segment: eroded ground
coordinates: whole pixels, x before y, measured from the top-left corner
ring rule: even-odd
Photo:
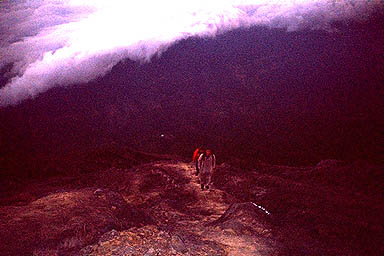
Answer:
[[[192,163],[169,158],[165,160],[147,160],[132,166],[125,166],[125,161],[71,177],[61,178],[55,177],[30,183],[13,194],[8,192],[7,197],[2,197],[0,212],[0,255],[215,255],[383,255],[383,189],[380,185],[384,181],[381,167],[363,163],[346,164],[338,161],[325,161],[314,167],[298,168],[260,164],[249,170],[225,163],[218,166],[213,177],[213,184],[209,191],[201,191]]]

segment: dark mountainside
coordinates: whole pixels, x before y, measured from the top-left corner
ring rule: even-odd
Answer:
[[[17,106],[0,109],[1,158],[27,161],[30,156],[37,158],[77,151],[88,151],[104,145],[116,144],[150,152],[170,152],[187,157],[192,148],[200,144],[212,147],[222,158],[230,158],[234,152],[250,162],[255,158],[269,162],[293,165],[315,164],[324,159],[339,159],[349,161],[363,159],[382,162],[384,149],[383,129],[384,125],[384,65],[384,23],[378,21],[371,24],[359,24],[341,28],[339,32],[305,31],[288,33],[284,31],[256,28],[232,31],[211,39],[190,38],[172,46],[159,57],[154,57],[150,62],[142,64],[128,60],[115,66],[110,73],[88,84],[53,89]]]
[[[118,64],[107,75],[89,83],[53,89],[18,105],[0,109],[0,255],[295,255],[380,255],[384,255],[384,203],[384,156],[384,27],[381,19],[366,23],[339,25],[339,32],[310,31],[290,32],[257,28],[227,32],[214,38],[182,40],[146,64],[127,60]],[[210,191],[201,191],[190,160],[193,150],[200,145],[212,148],[219,161]],[[1,74],[0,87],[7,83],[6,76]]]

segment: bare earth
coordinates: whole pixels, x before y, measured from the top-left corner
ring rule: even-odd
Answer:
[[[127,168],[122,165],[106,168],[76,176],[63,178],[57,177],[30,183],[1,199],[0,216],[0,255],[214,255],[384,255],[383,203],[382,172],[383,168],[365,163],[347,164],[332,160],[324,161],[313,167],[299,168],[261,164],[249,169],[245,169],[224,163],[218,166],[213,177],[213,183],[209,191],[201,191],[192,163],[169,159],[140,164]]]

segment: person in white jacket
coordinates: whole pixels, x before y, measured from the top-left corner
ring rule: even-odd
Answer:
[[[211,182],[211,178],[214,170],[216,166],[216,158],[215,156],[210,149],[207,149],[205,153],[201,154],[198,160],[198,164],[199,168],[200,171],[199,176],[201,187],[202,190],[207,189],[209,189],[209,186]]]

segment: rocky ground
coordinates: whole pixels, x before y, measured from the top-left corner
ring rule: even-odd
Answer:
[[[218,255],[384,255],[383,200],[384,190],[382,186],[384,179],[382,166],[359,162],[349,164],[333,160],[323,161],[316,166],[299,168],[258,163],[251,168],[241,168],[235,164],[223,163],[218,165],[213,177],[213,183],[209,191],[201,191],[198,179],[194,174],[193,164],[171,156],[160,156],[140,154],[102,153],[92,158],[92,170],[80,171],[75,175],[46,178],[19,186],[8,184],[7,190],[2,192],[0,212],[0,255]],[[143,159],[130,164],[135,157]]]
[[[242,203],[223,191],[213,188],[209,191],[201,191],[197,177],[193,175],[194,171],[192,164],[180,162],[171,162],[163,161],[144,165],[132,173],[127,173],[124,179],[127,183],[122,190],[122,194],[128,204],[138,209],[144,209],[150,219],[150,225],[118,232],[114,232],[112,236],[107,239],[102,239],[96,244],[87,247],[82,250],[83,255],[271,255],[277,244],[272,237],[271,230],[267,223],[268,215],[252,203]]]

